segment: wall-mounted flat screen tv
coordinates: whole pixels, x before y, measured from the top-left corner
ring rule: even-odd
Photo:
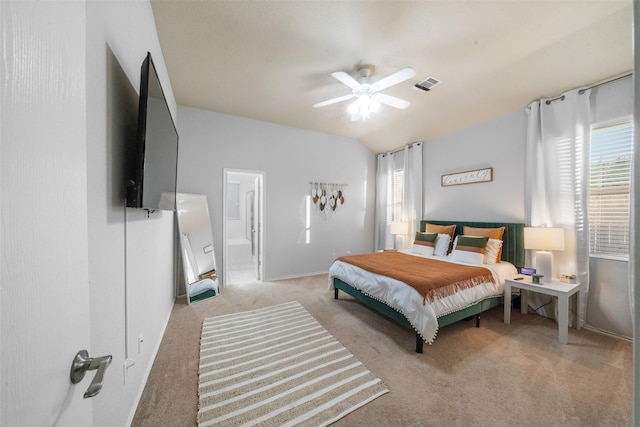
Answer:
[[[149,210],[175,210],[175,199],[177,174],[178,134],[166,100],[150,53],[148,53],[141,66],[140,92],[136,144],[134,151],[135,159],[127,191],[126,206],[134,208],[141,208]]]

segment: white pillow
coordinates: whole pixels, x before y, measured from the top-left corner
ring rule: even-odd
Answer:
[[[503,243],[502,240],[495,239],[489,238],[487,245],[485,248],[485,252],[484,256],[483,263],[488,265],[492,265],[496,264],[498,260],[497,258]],[[453,249],[454,251],[457,243],[458,236],[457,235],[454,240]],[[466,236],[469,237],[483,237],[481,236]]]
[[[433,256],[434,254],[434,247],[426,246],[425,245],[413,244],[412,247],[412,251],[413,253],[425,256]]]
[[[503,243],[502,240],[494,239],[490,238],[485,248],[484,263],[490,265],[496,264],[497,261],[500,261],[497,258]]]
[[[451,256],[451,260],[453,261],[479,265],[483,264],[485,256],[485,248],[488,243],[489,238],[466,236],[457,236],[454,242],[454,247]],[[476,243],[471,243],[476,239],[484,239],[483,247],[475,249]],[[465,246],[458,250],[458,242],[459,238],[463,240]]]
[[[436,245],[434,251],[434,256],[446,256],[448,250],[451,237],[447,234],[438,234],[436,241]]]
[[[484,256],[483,254],[465,251],[459,250],[454,249],[450,259],[453,261],[479,265],[483,264]]]

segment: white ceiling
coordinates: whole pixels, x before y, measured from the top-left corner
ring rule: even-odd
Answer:
[[[525,108],[533,100],[630,72],[632,68],[632,1],[516,1],[403,1],[399,2],[329,1],[182,1],[151,0],[158,33],[177,103],[181,105],[355,138],[375,153],[392,150],[412,141],[424,141]],[[315,109],[312,104],[350,93],[350,89],[330,76],[333,71],[355,72],[359,64],[374,64],[374,81],[410,65],[418,74],[413,78],[383,92],[407,100],[412,103],[405,111],[384,106],[366,122],[351,122],[346,110],[349,101]],[[416,91],[412,86],[431,75],[444,82],[429,92]]]

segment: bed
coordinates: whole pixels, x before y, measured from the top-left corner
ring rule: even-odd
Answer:
[[[484,230],[491,233],[496,229],[504,228],[501,239],[502,243],[498,257],[500,261],[490,265],[483,264],[475,266],[489,270],[493,280],[475,281],[482,282],[479,286],[463,287],[444,296],[427,297],[421,288],[407,285],[403,280],[412,281],[409,272],[405,275],[400,274],[398,278],[389,277],[374,268],[367,270],[371,265],[381,262],[379,270],[384,270],[382,262],[406,261],[408,256],[412,259],[429,258],[436,260],[417,260],[420,264],[421,271],[437,263],[437,268],[447,268],[443,264],[456,266],[470,263],[459,259],[453,260],[451,255],[444,257],[422,256],[409,250],[394,254],[379,253],[342,257],[338,258],[332,265],[329,272],[329,289],[334,291],[334,298],[338,299],[339,291],[343,291],[365,305],[411,329],[416,332],[416,352],[422,353],[424,341],[431,344],[440,328],[464,319],[476,319],[476,326],[479,327],[480,313],[503,304],[503,290],[504,280],[517,275],[517,268],[524,266],[524,223],[511,223],[423,220],[420,224],[420,232],[424,232],[428,225],[432,232],[435,227],[454,226],[446,252],[452,251],[454,243],[467,227],[467,236],[485,235]],[[469,242],[464,236],[460,241]],[[358,265],[367,260],[369,264]]]

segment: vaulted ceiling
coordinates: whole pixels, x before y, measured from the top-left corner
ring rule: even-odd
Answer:
[[[160,41],[177,103],[186,106],[355,138],[375,153],[391,150],[413,141],[424,141],[525,108],[531,101],[630,72],[632,68],[632,1],[600,1],[482,1],[235,1],[151,0]],[[403,111],[385,105],[367,121],[351,122],[347,109],[349,101],[314,109],[313,104],[350,93],[350,89],[330,76],[333,71],[346,71],[355,77],[358,65],[371,64],[375,67],[373,81],[378,80],[410,65],[416,72],[415,77],[388,89],[384,93],[410,101],[411,105]],[[415,90],[412,86],[428,77],[434,77],[443,82],[428,92]]]

